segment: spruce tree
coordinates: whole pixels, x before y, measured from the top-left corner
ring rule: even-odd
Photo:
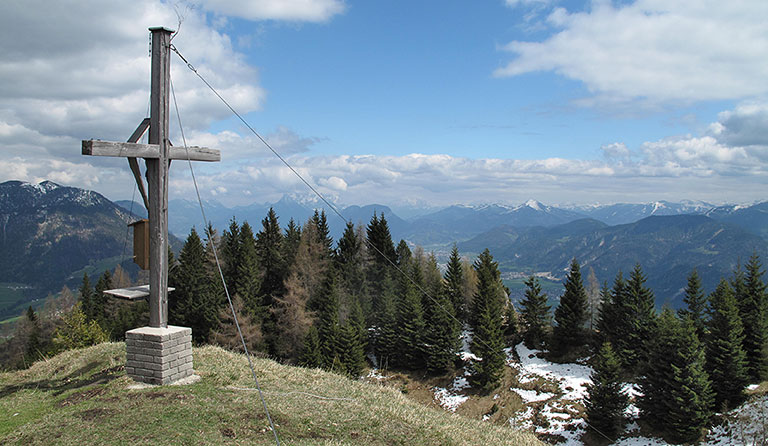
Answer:
[[[743,280],[743,294],[740,301],[740,310],[745,336],[743,341],[747,359],[749,375],[754,382],[759,382],[768,378],[768,322],[767,318],[768,312],[767,303],[766,286],[762,280],[763,271],[761,263],[757,255],[753,253],[746,266],[746,274]]]
[[[256,244],[252,229],[248,222],[244,222],[238,233],[239,239],[239,259],[234,280],[235,288],[238,292],[234,293],[230,290],[230,295],[238,294],[241,297],[246,310],[250,317],[258,322],[264,319],[267,311],[260,298],[261,272]],[[232,282],[228,281],[228,285]]]
[[[613,436],[622,429],[624,418],[624,414],[629,402],[628,396],[622,391],[623,383],[621,377],[621,361],[612,348],[610,343],[604,342],[593,362],[593,371],[590,376],[591,382],[587,387],[588,395],[584,402],[589,426],[595,428],[599,433]]]
[[[709,309],[710,318],[707,324],[709,334],[706,339],[706,369],[712,381],[712,387],[714,392],[716,409],[728,409],[737,405],[743,400],[743,389],[747,384],[748,378],[745,353],[742,347],[744,335],[736,301],[732,289],[726,280],[721,280],[717,288],[711,295],[709,299]]]
[[[238,278],[240,266],[243,261],[241,251],[242,240],[240,234],[240,226],[237,222],[233,215],[228,230],[224,230],[222,234],[222,248],[221,253],[222,267],[222,271],[230,293],[232,295],[238,294],[239,290],[238,285]]]
[[[24,357],[25,357],[25,362],[31,363],[40,358],[42,355],[43,344],[41,324],[38,316],[30,304],[26,312],[27,334],[27,338]]]
[[[395,250],[387,222],[383,215],[379,218],[375,212],[367,227],[367,251],[368,259],[366,273],[367,282],[370,286],[369,290],[372,309],[374,315],[380,314],[379,308],[381,307],[380,299],[383,297],[380,290],[386,274],[392,269],[392,265],[396,263],[396,257]],[[376,316],[374,316],[371,322],[376,324]]]
[[[693,442],[698,440],[712,413],[712,392],[709,377],[705,371],[705,357],[704,348],[697,338],[695,325],[691,319],[687,318],[680,323],[680,334],[678,340],[678,350],[672,365],[674,381],[668,398],[672,404],[667,420],[672,440],[680,442]]]
[[[93,292],[88,275],[84,272],[82,283],[79,292],[80,296],[81,308],[83,312],[88,320],[94,320],[93,298],[94,300]]]
[[[564,285],[565,291],[560,300],[560,305],[555,309],[554,318],[556,323],[553,329],[553,342],[556,354],[562,356],[581,348],[587,343],[586,323],[588,318],[587,307],[587,295],[584,287],[578,262],[575,258],[571,261],[570,270]]]
[[[333,239],[330,235],[330,230],[327,222],[327,218],[323,209],[319,214],[316,209],[310,220],[311,224],[316,228],[315,235],[317,240],[323,248],[323,256],[325,259],[329,259],[334,255],[333,244]]]
[[[301,238],[301,227],[295,222],[293,218],[290,218],[289,222],[285,230],[283,241],[283,252],[285,263],[288,268],[292,267],[299,245]]]
[[[373,342],[374,352],[378,360],[378,366],[385,369],[392,365],[397,365],[398,351],[398,344],[397,340],[399,331],[398,326],[396,298],[395,295],[395,286],[390,274],[386,272],[381,285],[380,297],[376,311],[376,321],[375,330],[373,330]]]
[[[626,335],[623,349],[620,353],[626,366],[636,368],[642,365],[647,359],[646,346],[653,337],[653,332],[655,328],[656,315],[655,308],[655,300],[653,292],[645,286],[646,277],[638,263],[631,273],[625,289],[626,305],[625,310],[629,313],[622,315],[621,323],[629,322],[629,331]]]
[[[423,337],[425,325],[422,306],[421,293],[415,285],[404,277],[400,281],[400,283],[396,306],[396,325],[397,329],[396,338],[396,348],[397,356],[390,358],[391,363],[403,368],[414,369],[421,368],[424,364],[424,359]]]
[[[670,310],[665,309],[659,317],[655,334],[648,346],[648,360],[638,381],[643,396],[637,400],[636,404],[640,410],[643,418],[656,428],[662,428],[671,409],[672,402],[669,397],[675,372],[672,367],[672,359],[676,356],[679,345],[680,331],[679,322]]]
[[[365,358],[363,344],[357,327],[349,321],[341,327],[339,334],[338,347],[338,358],[343,365],[343,369],[349,377],[356,378],[360,377],[365,365]]]
[[[706,321],[707,297],[702,288],[701,280],[695,268],[689,276],[685,290],[685,295],[683,299],[686,307],[678,310],[679,317],[688,317],[693,321],[699,339],[703,342],[706,330]]]
[[[337,288],[334,275],[332,271],[328,271],[325,276],[318,298],[317,323],[318,336],[322,361],[322,366],[327,369],[332,369],[334,359],[338,357],[339,353],[340,324],[339,321],[339,302]]]
[[[464,276],[462,264],[456,244],[454,243],[447,265],[444,280],[445,291],[448,298],[451,302],[454,308],[454,312],[457,318],[461,321],[466,321],[466,309],[464,303],[463,288]]]
[[[210,279],[207,274],[206,267],[206,257],[205,248],[195,229],[193,227],[183,246],[179,256],[179,263],[174,270],[174,274],[169,276],[169,285],[176,289],[169,300],[169,323],[192,328],[194,338],[198,342],[208,334],[201,331],[202,324],[199,313],[200,297],[208,291]]]
[[[365,271],[365,247],[361,232],[357,230],[352,223],[347,223],[343,234],[339,241],[335,251],[334,262],[339,275],[342,294],[346,296],[348,301],[357,302],[361,307],[362,314],[371,314],[371,304],[369,296]]]
[[[547,295],[542,292],[538,278],[534,276],[530,276],[525,282],[526,287],[525,298],[521,303],[522,306],[521,315],[524,326],[524,337],[525,345],[533,349],[541,349],[546,342],[550,328],[551,318],[550,307],[547,303]]]
[[[698,340],[693,322],[689,319],[679,321],[670,310],[665,309],[657,320],[655,336],[648,343],[648,360],[644,365],[644,372],[641,376],[639,382],[643,395],[637,403],[642,415],[652,426],[664,432],[673,440],[679,442],[690,442],[698,439],[711,414],[712,394],[709,378],[704,369],[705,356],[703,347]]]
[[[304,341],[304,345],[302,351],[299,361],[299,364],[305,367],[314,368],[318,368],[323,367],[324,363],[319,337],[318,331],[316,327],[312,326],[309,330]]]
[[[275,349],[274,343],[276,330],[276,323],[272,315],[271,310],[275,303],[276,299],[281,297],[285,294],[284,281],[287,276],[287,268],[285,261],[283,247],[283,236],[277,216],[271,207],[262,222],[262,230],[257,233],[255,240],[255,245],[259,263],[259,268],[262,273],[258,296],[259,305],[263,310],[262,329],[267,341],[267,350],[273,354]]]
[[[519,332],[518,321],[518,315],[512,303],[508,301],[505,306],[504,314],[503,331],[506,345],[514,345],[517,341]]]
[[[474,296],[472,314],[473,328],[473,336],[470,348],[473,354],[481,359],[473,362],[471,379],[472,383],[484,391],[489,391],[497,386],[502,376],[505,363],[504,342],[502,327],[503,320],[502,315],[506,297],[498,266],[487,248],[478,257],[474,265],[478,278],[477,291]]]
[[[427,323],[425,329],[425,341],[427,353],[427,370],[432,373],[439,374],[448,371],[452,366],[458,350],[460,346],[459,341],[458,325],[455,318],[453,305],[444,292],[438,290],[437,294],[432,294],[436,301],[427,312]]]
[[[108,323],[109,316],[107,313],[107,305],[109,297],[103,292],[113,288],[111,272],[109,270],[105,270],[102,274],[94,287],[94,291],[91,303],[93,315],[93,320],[97,321],[102,328],[106,330]]]
[[[274,297],[280,297],[284,292],[283,282],[286,276],[286,269],[285,261],[282,249],[283,235],[279,225],[277,216],[272,208],[270,208],[267,215],[262,221],[262,229],[256,236],[255,245],[261,269],[263,273],[260,289],[260,293],[262,304],[267,307],[271,307],[273,302]]]
[[[392,263],[396,263],[397,258],[388,223],[383,213],[379,219],[375,212],[367,228],[367,240],[371,248],[369,254],[373,263],[380,267],[384,267],[389,268]]]
[[[405,240],[401,239],[396,248],[397,266],[402,269],[407,268],[410,263],[412,257],[412,253]]]

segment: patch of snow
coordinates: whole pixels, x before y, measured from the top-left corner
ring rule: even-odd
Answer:
[[[470,387],[470,385],[467,379],[463,376],[459,376],[454,378],[452,385],[452,390],[457,391],[466,389]],[[465,371],[465,375],[469,374]]]
[[[509,389],[517,393],[522,398],[523,402],[527,403],[539,401],[544,401],[554,397],[554,394],[546,392],[542,392],[540,393],[534,390],[526,390],[513,388]]]
[[[751,391],[752,391],[756,390],[759,386],[759,384],[751,384],[746,387],[746,390]]]
[[[459,355],[463,361],[473,360],[474,361],[482,361],[482,358],[477,357],[477,356],[472,353],[468,352],[460,352]]]
[[[726,421],[722,424],[711,429],[706,442],[706,446],[724,446],[734,444],[765,444],[765,438],[768,437],[768,394],[751,400],[726,414]]]
[[[662,440],[654,438],[642,437],[626,437],[628,438],[623,438],[614,443],[613,442],[613,446],[668,446],[668,444]]]
[[[468,396],[452,394],[445,388],[436,387],[435,390],[434,396],[440,406],[449,411],[455,412],[457,408],[469,398]]]
[[[578,400],[584,398],[587,394],[585,386],[591,382],[589,377],[592,371],[590,367],[571,363],[557,364],[538,357],[540,351],[527,348],[522,342],[516,346],[516,350],[520,359],[520,370],[523,376],[529,375],[539,376],[557,382],[561,390],[564,394],[561,399],[570,400]]]
[[[370,370],[370,371],[366,377],[369,378],[379,380],[383,380],[387,379],[385,376],[380,373],[379,369],[374,368]]]

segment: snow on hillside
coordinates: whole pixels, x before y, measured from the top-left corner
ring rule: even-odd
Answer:
[[[530,349],[521,343],[514,348],[507,349],[507,365],[517,371],[517,378],[520,388],[515,387],[508,389],[519,395],[523,403],[523,408],[508,420],[512,428],[530,430],[552,441],[560,439],[559,446],[582,446],[581,437],[587,428],[587,424],[583,417],[583,400],[587,395],[586,387],[590,382],[591,367],[573,363],[558,364],[543,359],[541,351]],[[712,428],[702,446],[723,446],[737,444],[764,444],[768,436],[768,395],[753,399],[736,409],[723,415],[724,423]],[[616,446],[661,446],[669,444],[660,439],[640,436],[637,421],[640,412],[633,403],[626,409],[627,423],[623,432],[611,445]],[[460,405],[470,398],[465,393],[469,386],[466,379],[468,372],[464,371],[462,376],[457,376],[448,388],[433,387],[435,400],[448,411],[455,412]],[[623,389],[632,401],[642,395],[635,384],[627,383]],[[464,341],[472,335],[466,330],[463,335]],[[468,356],[466,341],[462,356]],[[754,390],[757,386],[750,386],[749,390]]]

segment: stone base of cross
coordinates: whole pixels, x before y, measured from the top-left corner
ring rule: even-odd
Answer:
[[[191,328],[168,326],[168,179],[171,160],[220,161],[220,151],[198,147],[173,147],[169,140],[170,38],[174,31],[163,27],[150,28],[152,35],[152,55],[150,117],[142,122],[126,143],[95,140],[82,141],[82,154],[93,156],[127,157],[132,171],[148,213],[149,227],[149,285],[126,289],[106,290],[106,294],[131,300],[147,298],[150,306],[149,326],[126,331],[127,362],[125,371],[133,380],[153,384],[168,384],[192,375]],[[138,158],[143,158],[146,164],[147,194],[140,172]],[[148,144],[137,143],[149,128]]]

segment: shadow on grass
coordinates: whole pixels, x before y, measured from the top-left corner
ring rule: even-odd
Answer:
[[[93,361],[67,375],[57,379],[41,380],[29,382],[19,385],[8,385],[0,387],[0,398],[8,396],[22,390],[35,389],[46,391],[50,391],[54,396],[58,396],[68,391],[85,387],[95,384],[106,384],[124,375],[124,367],[123,365],[102,369],[95,373],[89,374],[99,367],[101,363],[97,361]]]

